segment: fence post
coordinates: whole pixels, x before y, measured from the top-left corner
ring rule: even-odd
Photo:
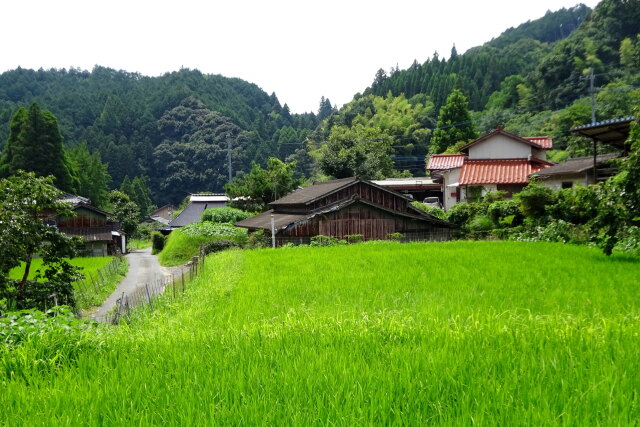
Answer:
[[[181,275],[182,287],[182,291],[184,294],[185,290],[185,277],[184,279],[185,274],[184,273]]]
[[[128,294],[126,297],[126,305],[127,315],[130,319],[130,307],[128,298]]]
[[[148,297],[148,301],[151,309],[153,312],[153,308],[150,294],[148,284],[145,284],[146,292]]]

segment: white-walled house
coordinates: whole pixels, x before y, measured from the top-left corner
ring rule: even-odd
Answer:
[[[461,149],[462,154],[446,155],[448,154],[430,156],[427,168],[433,177],[438,177],[441,181],[444,209],[448,209],[458,202],[465,201],[482,196],[490,191],[502,190],[506,192],[508,197],[519,191],[528,184],[530,175],[553,165],[546,160],[546,151],[552,148],[552,140],[548,137],[521,137],[498,128],[493,131],[475,140]]]

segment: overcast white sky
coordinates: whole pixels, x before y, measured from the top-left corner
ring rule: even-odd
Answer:
[[[370,85],[378,68],[389,69],[397,64],[404,70],[416,59],[421,63],[438,51],[441,57],[448,57],[454,43],[459,53],[490,40],[508,28],[543,16],[546,11],[574,6],[580,0],[395,0],[391,1],[371,0],[222,0],[17,0],[1,2],[0,10],[0,72],[19,67],[38,69],[78,67],[89,70],[98,65],[154,76],[185,67],[208,73],[240,78],[256,84],[269,93],[275,91],[281,103],[287,103],[293,112],[317,111],[320,97],[324,96],[340,106]],[[582,0],[592,9],[599,0]]]

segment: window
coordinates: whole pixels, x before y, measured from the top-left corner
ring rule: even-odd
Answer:
[[[566,181],[561,183],[561,188],[564,189],[568,189],[573,187],[573,182],[571,181]]]

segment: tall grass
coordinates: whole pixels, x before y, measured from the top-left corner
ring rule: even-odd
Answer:
[[[634,424],[640,417],[640,372],[635,368],[640,357],[640,293],[638,289],[640,259],[628,256],[606,257],[588,248],[546,243],[488,242],[456,242],[425,244],[372,243],[353,246],[224,252],[208,257],[205,268],[182,300],[164,304],[126,326],[95,334],[95,341],[61,370],[30,373],[4,382],[5,391],[0,394],[0,424],[157,424],[180,425],[242,424],[450,424],[538,425],[542,424],[605,425]]]

